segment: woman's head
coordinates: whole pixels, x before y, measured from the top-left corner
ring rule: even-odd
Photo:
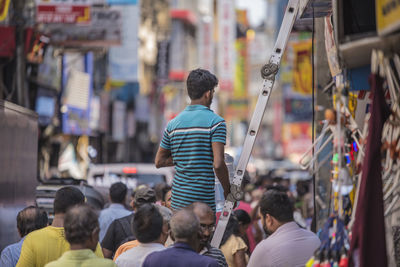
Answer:
[[[244,236],[246,233],[246,231],[251,222],[251,219],[248,213],[245,211],[241,209],[237,209],[239,210],[235,210],[233,213],[236,217],[238,221],[239,227],[239,231],[241,236]]]
[[[232,236],[230,235],[235,235],[240,237],[244,237],[247,228],[251,221],[250,217],[246,211],[242,210],[236,210],[234,211],[233,211],[228,222],[224,235],[222,239],[221,244],[222,245]]]

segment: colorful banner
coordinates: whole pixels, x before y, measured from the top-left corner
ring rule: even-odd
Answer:
[[[218,22],[218,48],[217,46],[218,54],[218,69],[219,85],[221,90],[228,91],[233,91],[233,84],[234,64],[235,66],[234,57],[234,47],[236,32],[236,26],[234,5],[231,0],[217,0]]]
[[[400,3],[395,0],[376,0],[376,12],[377,30],[378,34],[383,35],[396,31],[400,28]]]
[[[312,93],[312,67],[311,60],[312,44],[312,40],[311,39],[307,40],[292,44],[294,56],[293,71],[293,90],[298,93],[308,95]]]
[[[304,152],[308,150],[311,145],[311,137],[312,130],[310,122],[303,122],[301,123],[285,123],[283,126],[283,145],[284,155],[292,160],[297,161]]]
[[[112,80],[128,82],[134,82],[138,81],[138,37],[139,13],[139,9],[138,5],[128,5],[124,6],[118,6],[118,10],[121,12],[122,20],[122,46],[111,47],[109,50],[109,67],[110,77]]]
[[[92,78],[93,72],[93,53],[90,52],[84,55],[81,55],[77,53],[65,53],[63,60],[64,67],[63,70],[63,78],[64,90],[61,110],[62,116],[62,130],[64,134],[79,135],[90,135],[91,131],[89,125],[93,82]]]

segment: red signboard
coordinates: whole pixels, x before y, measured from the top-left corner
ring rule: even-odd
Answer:
[[[81,23],[85,24],[90,22],[90,5],[63,5],[57,4],[55,5],[37,5],[37,10],[36,21],[39,23]]]

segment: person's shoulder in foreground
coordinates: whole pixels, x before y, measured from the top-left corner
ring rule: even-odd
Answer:
[[[78,251],[68,251],[63,254],[58,260],[50,262],[44,266],[47,267],[68,267],[72,266],[89,267],[93,266],[96,267],[116,267],[117,265],[111,260],[97,257],[93,251],[89,249]]]
[[[182,243],[176,243],[171,247],[161,251],[151,253],[147,257],[144,262],[142,266],[145,267],[154,267],[158,266],[173,267],[183,267],[187,266],[196,267],[215,267],[219,266],[217,261],[213,258],[197,254],[189,245]]]
[[[256,247],[251,256],[248,266],[252,267],[259,266],[303,266],[313,254],[320,244],[318,237],[312,232],[302,229],[293,221],[293,207],[288,197],[285,192],[281,192],[274,190],[268,190],[263,196],[260,202],[260,210],[261,218],[264,230],[271,234],[266,240],[264,240]]]
[[[99,258],[94,252],[98,246],[99,232],[98,216],[95,210],[91,207],[85,204],[77,205],[69,209],[65,215],[64,222],[65,238],[68,242],[71,249],[63,253],[61,257],[54,261],[53,261],[46,265],[47,267],[82,266],[86,266],[107,267],[116,266],[111,260]]]

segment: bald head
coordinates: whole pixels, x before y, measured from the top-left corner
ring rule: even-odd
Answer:
[[[195,214],[200,220],[201,222],[201,218],[205,217],[207,217],[205,216],[214,218],[214,213],[212,209],[206,204],[201,202],[195,202],[188,206],[188,209],[192,210]]]
[[[176,241],[181,240],[190,240],[197,237],[200,225],[199,226],[199,221],[197,217],[194,213],[193,211],[186,209],[182,209],[175,213],[171,219],[170,223],[171,225],[171,230],[173,235],[176,240]]]
[[[34,206],[29,206],[18,213],[17,218],[17,227],[21,237],[23,237],[33,231],[47,226],[48,222],[48,218],[47,214],[44,210]]]

